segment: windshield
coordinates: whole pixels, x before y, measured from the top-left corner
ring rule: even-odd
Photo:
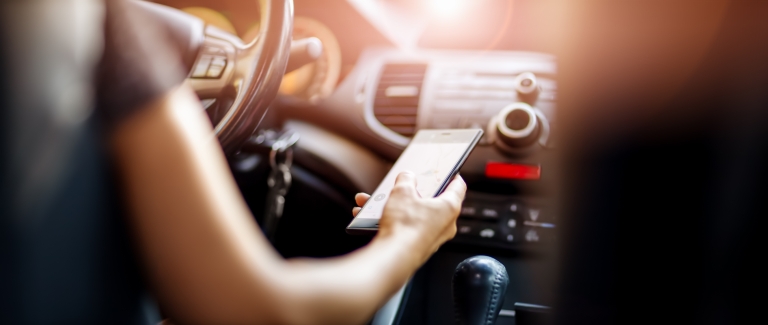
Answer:
[[[347,0],[383,34],[393,42],[402,48],[532,51],[550,53],[554,52],[555,26],[559,21],[555,4],[551,1],[523,0],[419,0],[415,1],[401,0]]]

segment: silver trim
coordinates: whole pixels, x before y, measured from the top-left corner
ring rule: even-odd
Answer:
[[[375,314],[373,319],[371,323],[373,325],[392,325],[397,315],[397,312],[403,299],[405,289],[408,284],[407,282],[380,310]]]
[[[541,305],[526,303],[524,303],[516,302],[515,305],[516,306],[534,308],[536,308],[548,310],[552,308],[547,306]]]
[[[511,310],[501,309],[498,316],[503,317],[515,317],[515,310]]]
[[[554,228],[557,226],[554,224],[550,223],[546,223],[530,221],[524,221],[524,225],[527,226],[535,227],[548,228]],[[509,220],[513,220],[515,219],[511,219]]]
[[[208,98],[206,99],[201,99],[201,105],[203,106],[204,110],[206,110],[212,106],[216,101],[216,98]]]
[[[538,142],[541,146],[546,148],[550,147],[549,145],[550,129],[550,124],[547,118],[540,109],[534,108],[536,115],[540,121],[541,129],[541,133]]]
[[[497,129],[504,135],[510,138],[518,139],[527,137],[533,132],[538,122],[538,118],[533,108],[529,104],[521,102],[517,102],[508,105],[502,109],[498,115]],[[508,127],[504,121],[507,115],[514,110],[524,110],[529,116],[529,123],[521,130],[513,130]]]

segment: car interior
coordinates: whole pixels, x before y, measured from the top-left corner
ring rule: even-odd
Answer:
[[[369,321],[375,325],[416,324],[452,324],[646,323],[655,320],[682,323],[730,323],[760,309],[756,301],[740,298],[756,291],[751,285],[763,269],[754,265],[764,253],[757,232],[765,217],[765,136],[766,35],[765,10],[713,0],[711,4],[606,5],[528,0],[262,0],[157,0],[133,2],[165,26],[180,50],[188,73],[186,81],[195,91],[209,117],[245,201],[274,247],[284,257],[338,257],[366,245],[372,237],[347,234],[356,192],[372,193],[417,131],[428,129],[483,129],[484,135],[459,172],[469,187],[454,235]],[[681,310],[682,318],[660,318],[665,310]],[[464,319],[477,313],[482,323]],[[580,26],[569,33],[568,23]]]
[[[373,191],[418,129],[482,128],[486,134],[459,172],[470,188],[458,224],[457,233],[372,320],[373,324],[446,324],[454,321],[451,281],[458,263],[474,255],[491,255],[510,271],[509,288],[500,307],[498,324],[514,324],[515,304],[545,310],[551,306],[554,232],[558,222],[547,185],[554,177],[552,162],[556,145],[551,133],[556,132],[557,64],[547,37],[533,38],[533,31],[548,32],[549,20],[532,20],[545,6],[534,1],[483,1],[476,3],[460,1],[294,1],[290,18],[290,1],[272,1],[266,26],[264,8],[255,1],[172,0],[141,4],[165,19],[190,20],[198,35],[188,36],[189,26],[177,39],[192,40],[180,46],[195,49],[186,61],[190,72],[188,80],[198,94],[218,134],[244,198],[282,256],[330,257],[348,253],[366,244],[370,237],[348,235],[344,230],[351,220],[354,193]],[[291,146],[290,179],[278,224],[264,218],[270,213],[272,193],[268,181],[275,166],[274,145],[292,136],[296,138]],[[258,60],[270,60],[264,65],[287,65],[285,76],[263,74],[264,80],[253,79],[256,90],[232,91],[245,73],[240,62],[249,62],[256,51],[247,46],[256,37],[253,47],[264,46]],[[248,114],[258,115],[259,110],[269,110],[263,120],[246,122]],[[249,106],[254,113],[231,113]],[[276,89],[273,102],[266,99]]]

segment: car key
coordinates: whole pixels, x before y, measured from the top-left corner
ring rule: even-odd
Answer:
[[[267,237],[273,243],[279,221],[283,214],[285,202],[285,197],[291,185],[292,178],[290,168],[292,163],[293,155],[292,148],[296,143],[300,137],[298,133],[288,131],[279,136],[277,140],[272,144],[269,156],[270,161],[271,171],[267,181],[269,188],[264,216],[264,230]]]

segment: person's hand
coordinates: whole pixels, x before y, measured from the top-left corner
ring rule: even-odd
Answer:
[[[370,195],[366,193],[357,193],[354,198],[356,203],[358,206],[353,208],[352,212],[353,216],[355,216],[356,217],[359,212],[362,208],[363,205],[367,202],[370,197]]]
[[[421,198],[416,189],[416,179],[414,173],[404,172],[398,175],[394,187],[384,208],[381,220],[379,224],[378,238],[388,238],[393,237],[400,241],[413,244],[412,248],[418,253],[422,263],[446,241],[454,237],[456,232],[456,222],[466,191],[466,184],[458,174],[442,194],[435,198]],[[371,196],[364,193],[358,193],[355,197],[356,203],[360,206],[364,205]],[[361,208],[357,207],[353,209],[353,215],[357,214]]]

